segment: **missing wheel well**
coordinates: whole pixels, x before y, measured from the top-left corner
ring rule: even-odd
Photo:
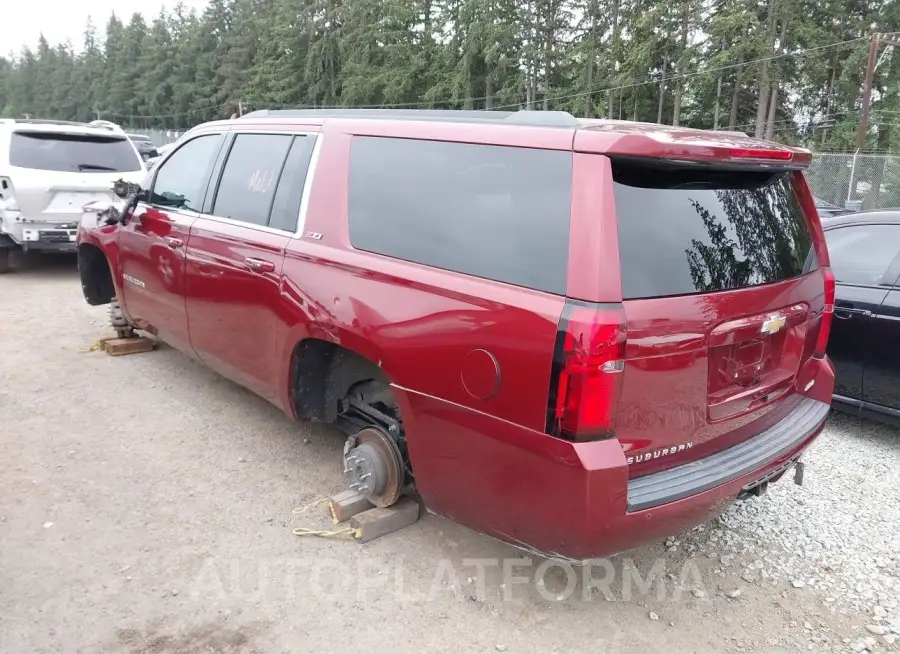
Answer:
[[[89,244],[81,244],[78,249],[78,267],[84,296],[89,305],[96,306],[110,303],[115,298],[115,288],[107,259],[103,252],[96,246]]]
[[[334,423],[340,414],[346,407],[342,405],[353,390],[353,395],[364,397],[367,402],[393,404],[389,380],[383,371],[373,362],[352,351],[329,342],[317,339],[307,339],[298,344],[293,353],[291,369],[291,392],[296,415],[301,418]]]

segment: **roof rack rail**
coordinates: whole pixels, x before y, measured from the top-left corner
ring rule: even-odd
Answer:
[[[565,111],[535,110],[524,109],[512,113],[505,121],[514,124],[541,126],[568,127],[576,128],[580,126],[580,122],[570,113]]]
[[[108,121],[93,121],[89,123],[76,121],[71,121],[51,119],[31,118],[14,118],[9,120],[16,124],[37,125],[49,125],[63,127],[72,127],[102,129],[108,131],[118,134],[125,134],[121,127]]]
[[[473,110],[414,109],[366,108],[330,108],[328,109],[294,109],[258,110],[246,114],[241,118],[260,117],[317,118],[395,119],[400,120],[472,121],[483,122],[504,120],[510,112],[496,112]]]
[[[15,118],[13,122],[28,124],[42,124],[66,126],[77,126],[82,127],[87,126],[87,123],[73,121],[69,121],[50,119]]]
[[[485,123],[502,123],[519,125],[575,128],[579,126],[579,122],[572,114],[562,111],[522,110],[513,112],[486,110],[407,109],[374,108],[370,109],[334,108],[332,109],[300,109],[256,110],[243,115],[240,119],[271,117],[294,118],[337,118],[382,119]]]

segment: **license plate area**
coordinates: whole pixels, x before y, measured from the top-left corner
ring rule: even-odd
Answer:
[[[77,229],[39,229],[25,228],[22,233],[23,241],[34,243],[52,243],[56,244],[63,243],[75,243],[77,235]]]
[[[110,202],[112,195],[99,192],[86,192],[69,191],[55,193],[52,199],[45,209],[46,213],[62,214],[69,213],[76,213],[81,214],[83,206],[91,202],[102,201]]]
[[[782,309],[722,323],[712,330],[709,337],[707,418],[712,422],[732,418],[754,410],[774,401],[791,390],[793,379],[799,367],[806,340],[808,306],[803,303]]]

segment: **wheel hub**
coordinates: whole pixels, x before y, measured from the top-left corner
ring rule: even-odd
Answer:
[[[378,428],[367,428],[362,430],[354,437],[356,444],[347,452],[344,462],[344,471],[350,483],[350,488],[359,492],[375,505],[381,507],[389,506],[396,502],[402,492],[403,466],[399,449],[394,441]]]

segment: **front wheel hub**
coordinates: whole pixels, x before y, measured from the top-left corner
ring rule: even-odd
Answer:
[[[401,454],[395,442],[385,433],[379,429],[372,427],[361,430],[354,438],[356,445],[345,455],[344,470],[351,488],[363,495],[376,506],[385,507],[392,505],[399,499],[402,490],[403,468]]]

